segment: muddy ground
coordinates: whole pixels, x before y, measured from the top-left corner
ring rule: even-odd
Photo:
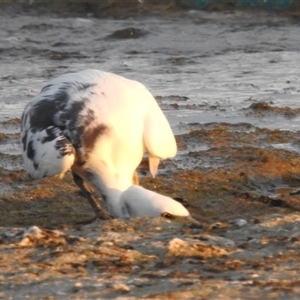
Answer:
[[[264,36],[271,31],[271,42],[246,45],[242,39],[236,44],[227,45],[211,51],[214,46],[203,45],[204,53],[197,57],[189,52],[193,44],[170,50],[161,44],[159,50],[150,52],[143,43],[134,42],[138,50],[134,53],[126,39],[133,34],[139,39],[156,34],[159,41],[156,21],[162,20],[162,32],[169,29],[169,22],[177,31],[178,21],[188,17],[181,14],[157,16],[142,23],[131,20],[117,21],[117,27],[103,27],[101,42],[115,40],[120,52],[126,52],[119,64],[117,50],[109,47],[85,49],[89,36],[80,34],[95,20],[69,18],[65,21],[49,15],[38,17],[10,10],[2,14],[0,38],[8,43],[1,45],[1,99],[0,150],[0,298],[7,299],[300,299],[299,275],[300,269],[300,136],[297,126],[300,114],[297,102],[299,91],[296,66],[299,62],[289,62],[296,67],[285,77],[279,54],[298,58],[297,37],[293,45],[291,36],[297,27],[294,20],[283,21],[282,17],[260,13],[259,28],[253,23],[253,15],[238,12],[238,21],[228,13],[220,15],[221,22],[216,20],[216,14],[195,17],[195,25],[204,24],[204,30],[220,30],[215,40],[224,39],[226,25],[232,29],[231,34],[240,33],[238,24],[242,23],[241,31],[258,31]],[[158,102],[170,119],[176,135],[179,151],[176,158],[162,161],[158,177],[151,178],[144,161],[138,170],[141,185],[181,201],[201,224],[201,228],[178,220],[163,218],[143,218],[89,222],[94,216],[92,209],[76,188],[69,173],[63,180],[52,178],[29,180],[22,167],[19,139],[20,114],[25,105],[47,80],[57,74],[95,64],[94,60],[99,53],[100,57],[96,64],[119,73],[140,74],[153,89]],[[203,89],[199,100],[191,76],[196,70],[194,66],[199,59],[218,65],[227,60],[228,47],[236,47],[234,51],[245,51],[249,59],[249,50],[257,49],[253,56],[269,57],[267,66],[280,65],[282,83],[271,90],[266,76],[258,77],[254,89],[249,78],[235,77],[248,83],[232,91],[237,83],[230,85],[230,78],[222,77],[228,87],[227,97],[222,103],[223,85],[220,91],[218,103],[210,102],[210,87]],[[232,107],[239,106],[229,101],[229,90],[239,99],[239,91],[246,94],[244,106],[237,109],[238,122],[231,122]],[[187,74],[193,88],[189,92],[189,84],[176,94],[172,93],[184,82],[175,80]],[[220,84],[221,79],[216,77],[219,69],[209,78],[204,77],[211,67],[207,66],[202,75],[204,81]],[[279,48],[275,33],[282,30],[290,37]],[[61,43],[60,38],[69,35],[68,29],[82,42]],[[180,113],[199,116],[198,121],[180,122]],[[210,121],[203,121],[201,116],[213,116]],[[131,26],[139,30],[118,31]],[[276,98],[283,89],[285,98]],[[290,32],[287,24],[293,24]]]
[[[299,146],[299,132],[256,129],[247,125],[209,124],[177,137],[179,148],[187,151],[177,159],[164,161],[161,166],[161,175],[152,180],[142,164],[140,184],[148,188],[173,197],[184,203],[191,213],[204,226],[200,229],[176,220],[144,218],[125,220],[97,221],[91,224],[83,224],[93,217],[93,212],[88,204],[78,192],[69,175],[63,181],[53,178],[31,181],[22,170],[14,171],[1,167],[1,189],[6,192],[1,195],[0,240],[0,270],[1,297],[5,299],[225,299],[297,299],[300,295],[299,281],[300,259],[299,247],[300,243],[300,192],[300,159],[297,153],[281,149],[267,149],[264,145],[288,142]],[[15,164],[21,157],[2,154],[2,160]],[[209,150],[197,151],[191,150],[200,143],[209,144]],[[16,136],[4,135],[0,141],[7,143]],[[183,165],[194,165],[186,170]]]

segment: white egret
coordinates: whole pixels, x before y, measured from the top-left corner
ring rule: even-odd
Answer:
[[[159,160],[175,156],[177,151],[176,142],[169,123],[152,95],[145,86],[138,82],[113,74],[96,70],[86,70],[76,73],[71,73],[63,75],[49,82],[41,91],[26,107],[23,113],[21,123],[21,137],[23,157],[25,168],[31,177],[40,178],[57,175],[62,177],[68,170],[72,171],[74,180],[90,203],[98,217],[107,219],[111,215],[118,218],[130,216],[148,215],[153,216],[165,212],[177,215],[189,215],[186,209],[179,203],[172,199],[133,185],[132,179],[135,171],[142,159],[144,152],[148,152],[150,173],[154,176],[157,171]],[[109,215],[93,197],[85,183],[93,188],[103,199],[109,212]]]

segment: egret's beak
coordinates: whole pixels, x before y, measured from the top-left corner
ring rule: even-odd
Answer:
[[[185,217],[188,219],[186,220],[189,220],[192,224],[197,226],[198,227],[202,227],[201,223],[196,220],[192,217],[190,216]]]
[[[191,216],[178,216],[171,214],[167,212],[165,212],[161,214],[162,217],[167,218],[171,220],[177,221],[185,223],[192,223],[190,224],[194,225],[199,228],[202,227],[201,223],[200,223]]]

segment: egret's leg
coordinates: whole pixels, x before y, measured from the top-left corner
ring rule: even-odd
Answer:
[[[94,210],[97,218],[106,220],[114,218],[108,213],[108,212],[103,209],[92,195],[87,189],[84,184],[84,183],[83,179],[74,172],[72,172],[74,182],[80,189],[86,199],[87,199]]]
[[[153,177],[154,178],[157,172],[160,161],[161,160],[157,157],[153,156],[149,156],[149,168],[150,172]]]

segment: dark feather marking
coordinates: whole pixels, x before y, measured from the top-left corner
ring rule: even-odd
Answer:
[[[48,84],[50,85],[46,85],[46,86],[42,88],[41,92],[45,92],[46,91],[54,85],[52,84]]]
[[[24,113],[23,111],[21,118],[21,130],[23,130],[23,128],[24,128],[27,121],[28,115],[29,114],[24,114]]]
[[[94,110],[88,109],[85,115],[80,115],[78,119],[78,134],[80,137],[85,135],[87,130],[88,130],[90,126],[94,121],[95,123],[96,118]]]
[[[58,150],[61,156],[57,158],[60,158],[65,155],[74,154],[74,150],[71,143],[68,139],[68,138],[64,136],[62,132],[59,128],[52,126],[51,126],[46,129],[47,136],[42,139],[41,142],[42,144],[53,141],[54,140],[58,138],[54,147],[57,151]]]
[[[45,95],[43,99],[33,105],[30,122],[30,127],[34,130],[42,130],[54,124],[54,116],[60,111],[64,110],[69,100],[69,95],[67,91],[70,85],[66,85],[58,90],[58,92],[53,95]]]
[[[47,128],[46,131],[47,136],[42,139],[41,142],[42,144],[53,141],[55,139],[59,136],[60,136],[61,132],[59,128],[52,126],[51,126]]]
[[[88,151],[92,150],[95,141],[106,129],[106,125],[99,125],[92,129],[88,127],[95,119],[95,114],[92,110],[88,110],[84,116],[82,115],[88,98],[83,98],[78,101],[70,102],[70,90],[74,88],[81,92],[96,85],[95,83],[63,82],[57,92],[53,94],[46,93],[54,84],[49,84],[42,89],[41,99],[37,103],[33,104],[29,113],[22,116],[22,124],[25,128],[27,122],[27,118],[30,117],[30,129],[33,134],[39,131],[46,130],[47,136],[40,141],[44,143],[50,142],[60,136],[59,140],[58,138],[54,147],[58,150],[61,156],[75,154],[75,151],[78,152],[76,156],[76,163],[82,165],[88,160]],[[35,152],[32,141],[27,145],[28,135],[22,137],[23,148],[25,152],[27,147],[27,154],[28,158],[34,161]],[[81,155],[79,150],[83,143],[86,148],[85,155]],[[34,162],[35,169],[38,169],[38,164]]]
[[[107,132],[107,126],[103,124],[100,124],[93,128],[89,128],[86,130],[85,130],[82,138],[83,142],[83,144],[87,152],[89,152],[93,150],[95,143],[96,139],[100,136]]]
[[[38,163],[34,161],[33,164],[33,165],[36,171],[38,169],[39,165]]]
[[[66,83],[65,84],[65,85],[59,88],[57,92],[52,96],[52,100],[54,101],[56,109],[59,110],[63,110],[66,106],[67,102],[71,99],[70,98],[68,91],[70,88],[71,87],[70,84]]]
[[[75,154],[75,151],[72,145],[69,140],[65,137],[60,138],[62,139],[57,140],[55,147],[56,150],[59,150],[60,155],[63,156],[68,155]]]
[[[86,141],[85,136],[88,135],[89,128],[90,124],[94,122],[96,118],[95,115],[94,111],[93,111],[90,109],[88,109],[85,115],[82,115],[78,116],[78,120],[76,131],[77,136],[76,147],[78,144],[78,147],[82,147],[84,146],[88,151],[88,147],[86,145]]]
[[[47,99],[40,101],[34,105],[32,112],[30,121],[30,125],[32,132],[40,131],[52,125],[53,125],[52,117],[55,112],[54,107],[52,102]]]
[[[81,121],[81,125],[88,126],[93,122],[96,120],[95,112],[93,110],[89,109],[87,110],[87,114],[83,117]]]
[[[70,139],[76,150],[78,150],[81,146],[81,136],[83,133],[83,128],[80,126],[78,126],[79,122],[80,118],[81,120],[80,112],[84,110],[86,104],[82,101],[78,102],[78,101],[73,103],[70,109],[65,113],[60,116],[61,121],[62,120],[69,120],[68,126],[69,136]]]
[[[27,148],[27,133],[24,133],[26,134],[22,137],[23,151],[24,152],[25,152]]]
[[[32,162],[33,160],[33,166],[35,170],[37,170],[39,166],[39,164],[38,163],[34,161],[35,151],[33,145],[33,141],[31,141],[28,143],[27,154],[28,160],[29,158]]]
[[[87,89],[96,85],[95,83],[83,83],[77,82],[73,83],[65,82],[62,85],[54,95],[47,95],[47,91],[52,85],[50,84],[44,87],[42,90],[44,94],[43,99],[38,102],[33,106],[31,115],[30,126],[34,131],[46,129],[48,127],[52,125],[58,125],[61,130],[64,130],[68,120],[70,122],[69,126],[71,131],[75,128],[78,120],[79,114],[85,106],[85,102],[89,99],[84,98],[80,101],[76,101],[72,104],[71,108],[66,110],[66,106],[70,99],[70,95],[69,91],[75,87],[78,91],[82,91]],[[56,124],[55,115],[58,119],[58,124]]]
[[[45,129],[50,126],[53,126],[54,124],[53,118],[59,109],[55,106],[55,102],[48,99],[44,99],[35,104],[32,110],[32,112],[30,122],[30,126],[35,132],[39,130],[40,131]]]
[[[78,91],[82,91],[87,89],[96,85],[96,83],[85,83],[77,82],[76,84]]]
[[[88,156],[86,155],[85,157],[82,155],[78,153],[77,153],[75,157],[75,161],[74,165],[76,165],[78,167],[82,167],[87,161],[88,160]]]
[[[31,160],[33,160],[35,155],[35,151],[33,145],[33,141],[30,141],[28,144],[27,153],[27,157]]]

